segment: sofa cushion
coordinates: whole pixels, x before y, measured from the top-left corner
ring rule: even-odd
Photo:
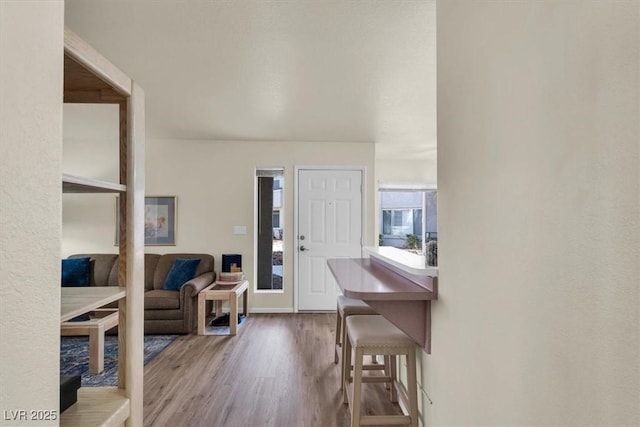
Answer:
[[[145,278],[144,282],[145,286],[145,291],[154,289],[153,286],[154,273],[161,255],[157,254],[145,254]]]
[[[155,269],[159,259],[161,258],[159,254],[144,253],[144,287],[145,291],[152,290],[153,288],[153,278]],[[119,256],[115,261],[114,265],[109,277],[108,286],[118,286],[119,260]]]
[[[153,310],[160,309],[180,309],[180,291],[162,290],[153,290],[144,293],[144,306],[145,310],[149,309]]]
[[[179,290],[183,284],[192,279],[195,275],[200,259],[188,259],[176,258],[164,282],[163,289],[168,290]]]
[[[89,285],[89,275],[90,257],[79,257],[81,258],[65,259],[62,260],[62,264],[61,285],[64,287],[83,287]]]
[[[84,257],[90,257],[89,286],[110,286],[110,275],[115,266],[118,255],[116,254],[76,254],[68,257],[68,259],[72,259]]]
[[[153,289],[164,289],[164,284],[166,277],[176,258],[189,259],[200,259],[195,275],[196,277],[206,272],[214,271],[214,260],[213,256],[207,254],[189,253],[172,253],[170,254],[165,254],[161,255],[154,272],[153,283]]]

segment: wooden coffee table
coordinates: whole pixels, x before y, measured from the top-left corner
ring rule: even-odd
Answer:
[[[85,287],[61,287],[61,336],[89,335],[89,374],[100,374],[104,368],[104,332],[119,324],[119,314],[117,309],[100,310],[99,307],[125,297],[127,290],[123,287],[116,287],[110,286],[106,287],[89,286]],[[67,321],[72,318],[88,312],[93,312],[98,316],[87,321],[73,322]]]
[[[214,284],[207,287],[200,292],[198,296],[198,335],[214,335],[213,327],[208,327],[208,323],[214,318],[222,314],[222,306],[224,301],[228,301],[230,310],[229,335],[236,335],[238,323],[238,300],[241,295],[243,296],[243,314],[248,317],[248,290],[249,282],[246,280],[235,285],[225,286]],[[215,301],[215,310],[213,313],[207,309],[207,301]]]

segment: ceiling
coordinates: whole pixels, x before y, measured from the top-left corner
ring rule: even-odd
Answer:
[[[146,94],[147,136],[153,138],[213,140],[375,142],[377,155],[392,158],[433,158],[436,146],[436,101],[435,0],[393,1],[303,1],[233,1],[65,0],[65,24],[140,84]]]

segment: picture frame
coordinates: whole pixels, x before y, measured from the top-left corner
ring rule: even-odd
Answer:
[[[145,196],[145,205],[144,210],[145,214],[144,223],[144,242],[145,246],[176,246],[176,216],[177,196]],[[120,198],[116,195],[115,224],[115,245],[119,246],[119,240]]]

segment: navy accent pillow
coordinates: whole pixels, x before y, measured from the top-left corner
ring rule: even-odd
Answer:
[[[163,285],[163,289],[168,290],[179,290],[184,283],[194,278],[200,259],[188,259],[176,258],[167,276]]]
[[[90,261],[90,257],[81,257],[77,258],[62,259],[62,269],[61,286],[66,287],[81,287],[89,285]]]

